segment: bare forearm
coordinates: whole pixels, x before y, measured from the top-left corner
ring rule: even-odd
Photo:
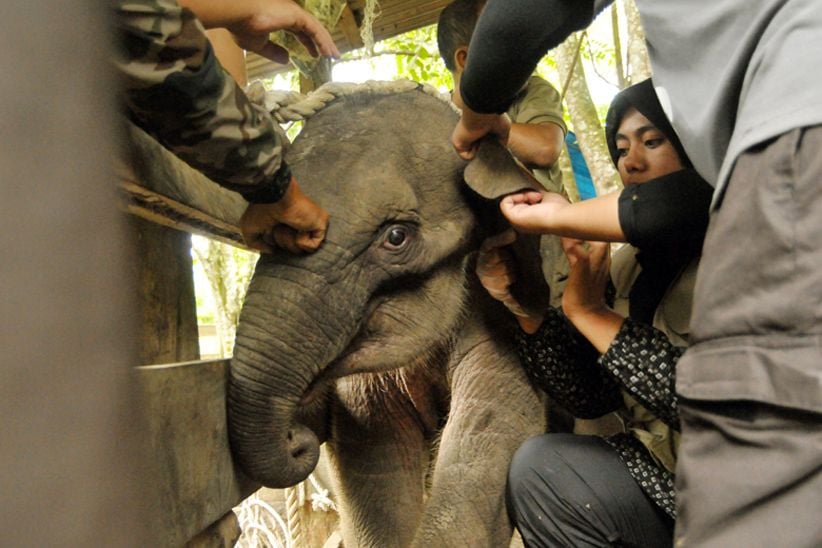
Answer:
[[[593,310],[566,311],[567,317],[577,329],[596,349],[601,354],[605,354],[619,332],[625,318],[605,307]]]
[[[549,232],[561,236],[586,240],[616,242],[625,242],[625,236],[620,226],[618,212],[618,192],[567,205],[556,210],[555,214],[547,216],[546,222],[549,226]]]
[[[554,123],[536,124],[524,124],[514,123],[511,127],[508,143],[509,148],[516,158],[529,167],[546,169],[553,166],[561,153],[564,136],[562,129]]]

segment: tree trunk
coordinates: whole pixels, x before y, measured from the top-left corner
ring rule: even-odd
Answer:
[[[623,0],[628,32],[628,79],[629,83],[637,83],[651,77],[652,72],[648,54],[644,31],[641,22],[639,13],[634,0]]]
[[[243,301],[253,272],[256,259],[255,254],[209,239],[205,248],[195,247],[194,252],[208,280],[216,308],[215,315],[220,343],[221,357],[228,357],[232,355],[235,333]]]
[[[564,82],[568,81],[565,98],[572,124],[593,179],[598,196],[621,188],[621,183],[612,163],[604,137],[604,132],[589,92],[581,60],[575,60],[580,43],[580,33],[575,33],[556,49],[556,59],[559,72]],[[572,78],[567,78],[573,69]]]
[[[619,89],[624,89],[626,86],[626,79],[624,57],[620,29],[619,12],[615,5],[611,5],[611,16],[612,30],[615,58],[615,67]]]

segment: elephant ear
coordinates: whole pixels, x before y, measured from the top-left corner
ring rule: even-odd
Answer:
[[[487,200],[495,202],[496,207],[504,196],[521,190],[530,189],[545,191],[545,189],[522,164],[515,159],[510,152],[495,140],[485,139],[480,144],[474,159],[469,162],[464,173],[464,178],[468,186],[479,195]],[[540,253],[540,235],[518,234],[517,240],[510,246],[517,264],[517,280],[511,287],[512,294],[526,310],[542,313],[551,303],[551,291],[542,270],[542,261]],[[501,232],[511,226],[495,206],[493,218],[482,221],[494,233]]]

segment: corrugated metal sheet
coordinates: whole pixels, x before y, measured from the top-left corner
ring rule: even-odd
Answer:
[[[378,15],[373,24],[373,32],[375,41],[392,37],[436,22],[440,11],[453,0],[380,0],[378,4]],[[290,65],[286,66],[278,65],[250,52],[246,60],[249,80],[265,77],[289,69]],[[332,31],[332,36],[342,53],[362,46],[358,43],[352,43],[343,31],[344,20]],[[351,0],[348,4],[357,23],[361,23],[364,9],[365,0]],[[348,36],[352,35],[349,29]]]

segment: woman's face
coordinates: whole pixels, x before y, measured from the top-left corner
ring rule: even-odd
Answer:
[[[642,114],[631,106],[622,119],[615,137],[615,141],[618,152],[617,168],[624,185],[640,184],[685,168],[676,150],[666,136]]]

